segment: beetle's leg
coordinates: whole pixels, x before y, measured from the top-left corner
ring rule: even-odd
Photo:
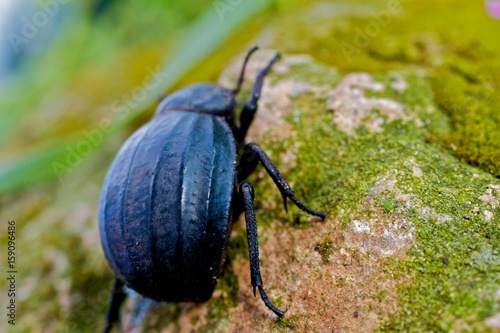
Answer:
[[[277,186],[280,191],[284,201],[285,210],[287,209],[286,198],[288,198],[299,208],[309,214],[321,217],[323,220],[326,216],[325,212],[316,211],[308,207],[303,203],[294,197],[294,192],[268,156],[258,144],[252,142],[245,145],[244,152],[241,159],[240,165],[246,163],[255,168],[258,161],[260,161]],[[247,172],[250,168],[246,167],[240,166],[238,170],[238,178],[248,176]]]
[[[240,126],[236,132],[235,137],[236,141],[239,143],[243,142],[249,127],[252,121],[257,110],[257,103],[260,97],[262,87],[264,78],[267,74],[274,63],[281,58],[278,52],[271,60],[266,67],[265,67],[258,72],[253,88],[251,97],[247,101],[241,113],[239,121],[240,122]]]
[[[282,318],[287,310],[283,311],[273,306],[264,290],[260,272],[259,255],[258,244],[257,225],[253,203],[254,195],[253,187],[248,182],[243,182],[240,186],[240,192],[242,196],[245,210],[245,217],[247,232],[247,236],[249,247],[251,278],[251,282],[253,289],[254,297],[256,294],[256,289],[258,287],[261,298],[267,307],[277,315]]]
[[[251,147],[248,144],[244,146],[242,154],[237,169],[237,184],[239,184],[243,181],[247,179],[247,178],[256,168],[258,164],[259,160],[257,155]]]
[[[124,286],[123,282],[118,279],[115,279],[115,282],[108,311],[106,315],[106,321],[107,323],[105,329],[102,331],[105,333],[109,333],[111,330],[114,324],[118,321],[119,317],[119,313],[121,305],[126,298],[126,294],[123,288]]]
[[[243,150],[242,156],[237,167],[236,172],[236,184],[239,184],[245,180],[256,168],[259,160],[256,158],[256,154],[246,145]],[[241,213],[244,212],[244,207],[242,202],[239,198],[235,198],[232,205],[233,211],[233,222],[236,222]]]

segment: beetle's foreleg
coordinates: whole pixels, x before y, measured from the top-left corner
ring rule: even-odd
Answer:
[[[123,282],[118,279],[115,279],[115,282],[108,311],[106,315],[106,326],[102,333],[109,333],[111,330],[114,324],[118,321],[119,317],[119,313],[121,305],[126,298],[126,294],[123,288],[124,286]]]
[[[294,192],[268,156],[258,144],[252,142],[245,146],[243,155],[240,164],[244,162],[248,163],[252,165],[257,163],[260,160],[262,164],[277,186],[280,191],[284,201],[285,210],[287,209],[286,198],[288,198],[299,208],[309,214],[321,217],[323,220],[326,216],[325,212],[316,211],[308,207],[303,203],[294,197]],[[240,170],[246,170],[241,165]]]
[[[246,180],[249,175],[255,170],[257,166],[259,161],[258,157],[254,151],[247,145],[243,148],[243,152],[237,168],[237,183],[239,184],[245,180]]]
[[[240,186],[240,192],[242,196],[245,210],[245,217],[247,232],[247,236],[249,247],[250,260],[251,278],[251,283],[253,287],[254,297],[256,293],[256,288],[258,288],[262,299],[266,306],[278,316],[282,318],[287,310],[283,311],[273,306],[264,290],[260,272],[258,244],[257,225],[253,203],[254,195],[253,187],[248,182],[243,182]]]
[[[235,140],[239,143],[243,142],[249,127],[252,121],[257,110],[257,103],[260,97],[261,92],[264,78],[268,73],[271,67],[274,63],[280,59],[280,55],[277,53],[271,60],[266,67],[265,67],[258,72],[253,88],[251,97],[247,101],[241,113],[239,121],[240,125],[235,135]]]

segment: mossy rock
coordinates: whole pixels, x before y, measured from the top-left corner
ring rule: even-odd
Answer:
[[[334,68],[318,64],[310,56],[286,54],[264,85],[258,114],[248,138],[260,142],[289,180],[298,198],[317,209],[325,209],[329,217],[323,222],[309,217],[293,206],[285,214],[279,193],[263,169],[250,179],[256,186],[256,205],[260,228],[260,251],[263,280],[273,302],[288,311],[284,319],[277,319],[252,292],[242,217],[234,228],[233,239],[240,240],[230,248],[231,270],[224,275],[212,300],[202,305],[187,304],[174,311],[176,318],[166,326],[177,332],[246,332],[419,331],[487,331],[495,322],[492,318],[498,312],[499,268],[500,181],[489,173],[463,163],[426,138],[448,120],[432,100],[432,80],[424,70],[416,68],[373,76],[367,73],[341,74]],[[246,77],[253,78],[258,70],[275,52],[266,50],[253,58]],[[149,330],[161,330],[155,319],[169,313],[163,306],[150,311],[144,320]],[[221,76],[221,83],[231,86],[242,60],[238,57]],[[249,83],[242,93],[249,93]]]
[[[302,10],[280,11],[255,41],[261,48],[279,50],[284,56],[266,80],[258,114],[247,139],[261,143],[290,183],[298,198],[313,208],[325,210],[329,217],[323,222],[306,215],[290,203],[286,214],[279,191],[261,168],[250,179],[256,189],[256,204],[259,227],[262,277],[270,299],[277,307],[289,309],[284,319],[277,319],[252,292],[243,219],[235,225],[228,252],[231,260],[211,300],[203,304],[163,304],[155,306],[136,295],[130,298],[122,313],[123,327],[143,327],[143,331],[204,332],[349,332],[370,331],[393,332],[479,332],[500,330],[500,206],[498,93],[500,60],[499,23],[488,18],[480,2],[442,0],[438,3],[427,1],[401,2],[387,24],[363,46],[345,54],[341,46],[354,45],[357,31],[363,31],[381,11],[390,9],[387,1],[371,1],[369,6],[350,1],[314,4]],[[19,193],[1,196],[2,221],[16,219],[19,251],[19,317],[14,332],[94,332],[102,328],[113,277],[100,248],[96,217],[99,192],[107,165],[133,129],[128,127],[110,139],[105,146],[57,184],[34,186]],[[251,62],[240,100],[248,96],[256,71],[275,53],[269,50],[258,52]],[[238,57],[224,69],[219,82],[232,87],[243,56]],[[237,37],[217,54],[218,67],[235,49]],[[447,29],[454,24],[442,13],[450,7],[460,24],[460,29]],[[12,332],[5,319],[0,322],[0,331]],[[199,81],[196,69],[184,80]],[[220,72],[204,63],[207,73]],[[6,304],[6,293],[0,293],[0,304]],[[2,280],[0,288],[6,291],[6,280]],[[145,115],[133,127],[148,119]]]

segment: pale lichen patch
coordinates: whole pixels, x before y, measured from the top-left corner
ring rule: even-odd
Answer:
[[[496,332],[500,332],[500,313],[488,318],[485,322],[485,324]]]
[[[393,78],[393,80],[390,85],[392,89],[393,89],[399,92],[399,93],[403,93],[407,89],[409,85],[408,84],[401,75],[397,74],[394,74],[392,78]]]
[[[483,212],[484,218],[487,222],[493,220],[494,216],[494,212],[499,205],[500,207],[500,185],[489,184],[484,194],[478,198],[488,205],[493,211],[489,209],[484,209]],[[476,212],[479,211],[479,207],[475,206]]]
[[[495,185],[491,184],[489,185],[488,185],[484,195],[480,197],[479,198],[484,202],[490,204],[491,208],[494,209],[498,206],[500,205],[500,185]]]
[[[395,176],[395,171],[390,171],[381,177],[362,202],[358,204],[355,214],[356,218],[352,219],[349,224],[351,229],[356,236],[351,239],[352,243],[363,253],[377,253],[383,256],[401,255],[405,252],[409,245],[415,241],[415,228],[412,223],[398,212],[387,212],[381,208],[381,203],[385,197],[391,197],[396,201],[403,202],[406,207],[410,200],[410,196],[402,192],[397,186],[397,180]]]
[[[419,163],[416,161],[415,157],[410,157],[407,161],[406,165],[407,163],[411,168],[413,177],[422,178],[423,174],[423,172],[421,168]]]
[[[328,109],[334,112],[333,116],[333,120],[338,129],[349,135],[354,135],[356,131],[361,125],[365,125],[372,133],[377,133],[382,132],[382,125],[386,122],[385,117],[388,123],[397,119],[407,119],[404,106],[400,103],[388,98],[374,97],[366,97],[366,89],[375,92],[382,92],[385,88],[383,83],[375,81],[371,75],[367,73],[351,73],[344,77],[342,81],[334,88],[328,94],[332,99],[328,105]]]
[[[268,137],[268,139],[280,141],[294,136],[293,126],[285,120],[285,116],[291,112],[293,103],[292,98],[299,94],[305,93],[314,89],[313,87],[306,83],[292,79],[283,79],[273,85],[269,81],[265,81],[262,90],[262,94],[258,104],[259,107],[258,114],[249,130],[247,137],[248,141],[262,140],[262,136]]]
[[[495,294],[494,301],[495,302],[493,308],[494,315],[486,319],[485,322],[486,326],[490,327],[495,332],[500,332],[500,289],[498,289]]]

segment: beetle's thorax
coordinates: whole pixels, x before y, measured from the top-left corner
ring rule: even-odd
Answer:
[[[236,104],[233,91],[215,84],[204,83],[191,85],[179,90],[168,96],[161,102],[154,115],[158,115],[172,111],[188,111],[206,113],[221,116],[227,116],[234,112],[234,108]]]

